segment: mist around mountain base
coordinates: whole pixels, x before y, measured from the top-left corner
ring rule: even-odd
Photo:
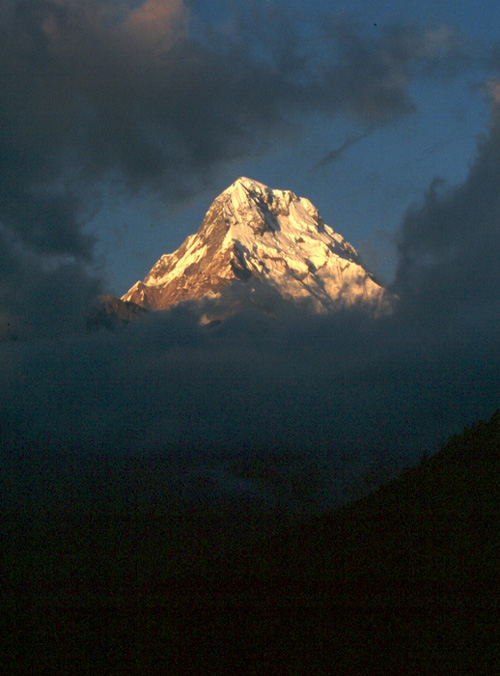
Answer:
[[[344,310],[328,316],[312,316],[284,303],[278,319],[264,318],[259,310],[242,312],[211,328],[199,325],[199,308],[184,307],[148,314],[120,331],[75,335],[54,341],[3,344],[1,348],[2,472],[16,459],[31,458],[32,465],[23,464],[30,482],[37,483],[41,466],[73,467],[76,493],[115,490],[112,485],[94,486],[85,481],[78,487],[79,466],[90,459],[104,467],[124,463],[132,474],[124,485],[130,486],[132,502],[152,492],[160,503],[193,513],[199,504],[210,504],[214,514],[224,512],[224,523],[232,517],[224,505],[233,504],[235,514],[257,514],[263,522],[279,513],[284,520],[325,512],[372,489],[404,467],[416,463],[424,452],[433,452],[446,437],[470,421],[488,416],[495,408],[498,394],[497,343],[477,333],[474,344],[431,324],[396,315],[375,320],[362,308]],[[147,466],[147,457],[155,468],[160,462],[163,485],[151,469],[138,484],[132,479],[135,461]],[[58,472],[33,493],[50,502]],[[12,504],[22,505],[27,490],[22,481],[11,495]],[[242,531],[248,517],[240,519]]]
[[[123,673],[152,674],[162,669],[221,674],[237,665],[237,673],[328,673],[334,666],[340,674],[375,673],[421,673],[422,665],[436,673],[460,675],[464,659],[478,675],[497,663],[496,625],[482,613],[473,585],[486,584],[488,604],[494,596],[496,532],[496,481],[498,418],[482,428],[477,442],[459,444],[459,473],[453,454],[437,456],[351,511],[336,513],[335,508],[366,494],[437,449],[440,436],[462,429],[464,416],[477,421],[498,397],[497,345],[478,332],[474,343],[447,333],[446,328],[392,315],[374,323],[362,310],[317,317],[283,311],[279,320],[263,321],[260,311],[238,314],[210,329],[199,325],[199,313],[182,306],[163,313],[152,313],[116,332],[103,331],[52,341],[2,345],[2,550],[7,644],[5,665],[35,673],[87,673],[86,668],[121,669]],[[481,651],[479,662],[470,657],[475,646]],[[482,443],[493,429],[493,447]]]

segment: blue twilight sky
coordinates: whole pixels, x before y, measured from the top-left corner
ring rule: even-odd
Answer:
[[[256,2],[250,3],[218,2],[173,3],[186,13],[186,39],[201,43],[214,61],[214,142],[223,131],[217,122],[219,95],[232,102],[235,127],[244,129],[233,137],[231,130],[224,151],[203,157],[209,150],[200,147],[200,161],[195,157],[179,170],[186,173],[187,195],[165,194],[161,165],[152,180],[145,180],[134,195],[121,183],[108,185],[86,230],[95,234],[97,260],[109,291],[120,295],[145,274],[162,253],[173,251],[198,227],[213,198],[240,175],[250,176],[272,187],[287,188],[312,200],[326,221],[359,249],[368,265],[386,282],[392,281],[396,263],[394,236],[408,207],[421,199],[434,177],[441,177],[451,185],[463,180],[474,157],[478,137],[486,132],[489,119],[489,99],[483,86],[496,76],[492,60],[499,36],[500,8],[495,3],[484,1],[474,5],[458,2],[435,3],[367,2],[342,3],[312,2]],[[213,104],[194,72],[192,84],[187,73],[184,85],[191,90],[192,99],[181,109],[183,133],[197,135],[201,120],[202,133],[211,134],[211,126],[205,122]],[[257,91],[259,78],[296,76],[305,80],[305,91],[277,92],[274,104],[259,98],[274,100],[273,86]],[[227,49],[225,40],[232,41],[238,58],[223,65],[217,63]],[[158,145],[168,144],[169,121],[158,121]],[[252,107],[252,119],[245,121],[246,98]],[[350,100],[349,88],[359,87],[359,99]],[[199,109],[196,100],[198,86],[203,88]],[[308,93],[307,77],[317,91]],[[246,71],[251,72],[247,90],[244,83]],[[392,89],[385,99],[381,92],[385,88]],[[371,108],[370,97],[381,99]],[[148,120],[147,101],[143,119]]]

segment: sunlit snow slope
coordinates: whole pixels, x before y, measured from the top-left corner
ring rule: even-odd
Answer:
[[[229,297],[231,289],[237,288],[239,303],[247,294],[247,300],[258,307],[264,289],[277,298],[301,302],[313,311],[323,312],[360,302],[369,304],[377,313],[389,311],[394,298],[373,279],[373,275],[363,266],[355,249],[323,221],[310,201],[287,190],[273,190],[258,182],[241,177],[214,200],[197,234],[188,237],[177,251],[162,256],[142,282],[138,281],[121,299],[155,310],[163,309],[182,301]]]

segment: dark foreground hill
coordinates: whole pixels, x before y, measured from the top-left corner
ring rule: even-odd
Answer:
[[[488,423],[482,422],[449,441],[439,452],[367,497],[328,516],[291,529],[260,546],[186,574],[169,572],[164,550],[154,544],[170,538],[171,532],[163,532],[161,514],[150,512],[146,521],[125,523],[132,512],[110,505],[107,523],[96,523],[91,501],[83,514],[62,516],[58,524],[36,526],[16,511],[4,513],[4,533],[9,537],[2,557],[7,566],[3,620],[5,641],[2,673],[9,674],[264,674],[298,674],[467,675],[500,673],[500,413],[496,413]],[[143,537],[138,541],[129,535],[138,529]]]

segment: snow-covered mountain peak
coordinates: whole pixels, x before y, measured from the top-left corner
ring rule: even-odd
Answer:
[[[258,204],[266,204],[268,207],[274,205],[276,210],[278,205],[287,206],[293,201],[299,201],[304,198],[298,198],[291,190],[286,190],[272,189],[265,185],[257,181],[244,177],[240,177],[219,196],[219,198],[228,199],[234,204],[238,206],[248,206],[253,203]],[[303,200],[306,202],[312,207],[311,203],[307,200]]]
[[[247,293],[249,303],[255,304],[260,291],[271,292],[277,297],[307,305],[311,310],[323,312],[360,302],[375,306],[376,311],[388,310],[392,301],[390,294],[378,284],[362,263],[355,249],[321,219],[317,210],[308,199],[299,197],[289,190],[272,189],[257,181],[241,176],[215,199],[196,235],[191,235],[176,252],[162,256],[143,281],[137,283],[121,299],[154,309],[162,309],[185,300],[199,300],[206,297],[215,299],[228,298],[232,289],[237,287],[239,299]]]
[[[221,194],[230,193],[243,189],[253,193],[262,193],[273,192],[267,186],[262,183],[252,179],[243,176],[240,177]]]

